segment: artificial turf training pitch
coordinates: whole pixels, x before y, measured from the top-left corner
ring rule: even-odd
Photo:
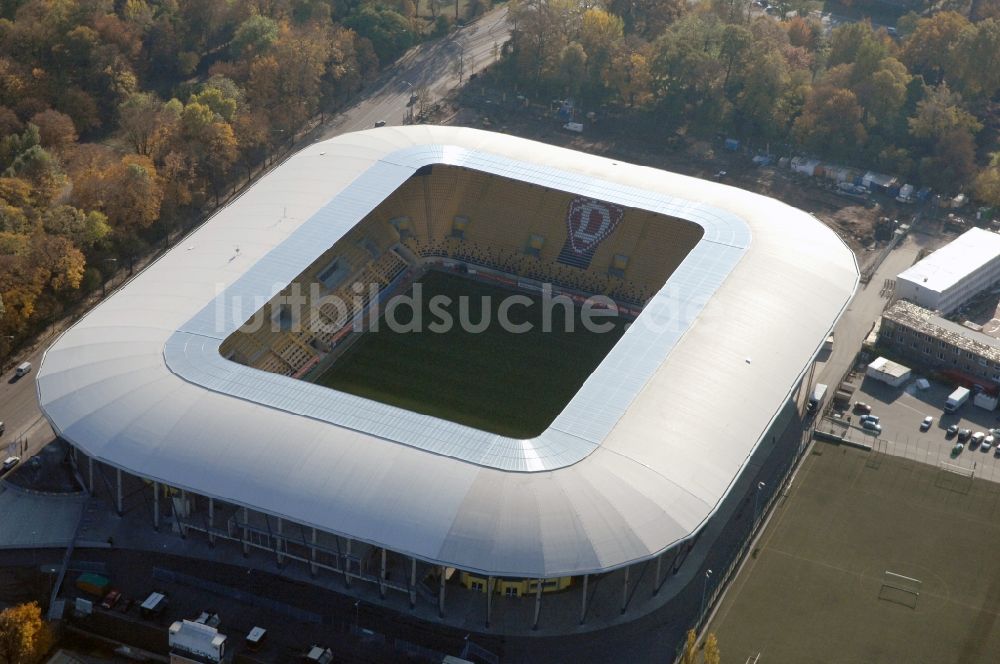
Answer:
[[[622,318],[601,318],[594,322],[614,324],[609,332],[589,331],[582,326],[579,308],[574,308],[572,332],[566,330],[564,306],[558,304],[552,311],[552,331],[543,331],[542,297],[518,292],[532,299],[531,306],[513,305],[507,315],[512,324],[531,323],[531,330],[520,334],[504,330],[496,321],[502,299],[516,292],[453,274],[431,271],[418,280],[422,289],[419,309],[423,324],[420,332],[393,332],[382,315],[376,331],[367,331],[315,382],[337,390],[510,437],[530,439],[546,429],[622,335],[628,322]],[[440,319],[430,313],[430,299],[436,295],[447,295],[453,302],[447,309],[456,322],[445,332],[431,332],[426,324]],[[467,331],[459,323],[459,297],[468,296],[468,319],[473,325],[483,320],[484,309],[489,311],[489,326],[482,332]],[[404,305],[396,310],[395,321],[405,324],[412,320],[412,310]]]

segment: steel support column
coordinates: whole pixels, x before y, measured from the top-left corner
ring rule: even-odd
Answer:
[[[153,481],[153,520],[154,530],[159,531],[160,521],[160,509],[159,505],[160,483]]]
[[[381,599],[385,599],[386,595],[387,555],[385,547],[381,551],[379,585],[379,593]]]
[[[283,565],[284,559],[282,551],[284,541],[283,534],[283,519],[277,516],[276,533],[274,545],[276,556],[276,563],[279,568]]]
[[[656,563],[655,568],[654,579],[653,596],[657,595],[659,590],[661,573],[661,566],[662,558],[663,554],[662,553],[656,557]]]
[[[622,600],[621,613],[624,614],[627,608],[628,594],[629,566],[624,567],[623,593]]]
[[[445,567],[441,565],[440,570],[439,599],[439,618],[444,618],[445,614],[445,585],[446,581],[445,572]]]
[[[494,583],[494,579],[491,575],[487,580],[486,592],[487,596],[487,610],[485,627],[489,629],[491,622],[492,599]]]
[[[248,508],[244,506],[242,509],[243,519],[243,554],[246,558],[249,554],[249,543],[248,539],[249,531],[249,525],[248,521],[249,519]]]
[[[316,576],[318,572],[318,568],[315,563],[317,555],[316,547],[317,537],[317,530],[313,526],[311,534],[310,561],[310,573],[312,576]]]
[[[210,496],[208,499],[208,538],[210,546],[214,548],[215,543],[214,522],[214,499]]]
[[[182,539],[186,539],[187,531],[186,525],[185,525],[188,513],[186,492],[181,489],[179,502],[180,506],[180,512],[175,507],[174,511],[175,518],[177,519],[179,532]],[[175,501],[175,506],[178,504]]]
[[[533,623],[532,624],[532,630],[537,630],[539,621],[543,579],[539,578],[537,581]]]
[[[346,541],[344,564],[344,578],[346,587],[351,588],[351,580],[349,571],[351,552],[351,539],[347,538]]]
[[[581,605],[580,618],[579,624],[583,625],[585,623],[586,611],[587,611],[588,589],[589,574],[585,574],[583,577],[583,581]]]
[[[411,557],[411,571],[409,589],[409,601],[411,609],[415,608],[416,600],[416,559]]]
[[[122,477],[122,472],[119,467],[116,471],[116,511],[119,516],[123,515],[123,500]]]

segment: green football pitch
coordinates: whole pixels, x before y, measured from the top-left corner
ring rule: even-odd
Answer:
[[[421,331],[392,331],[383,313],[376,330],[366,331],[316,382],[327,387],[499,434],[522,439],[536,436],[547,428],[626,330],[626,321],[621,318],[601,318],[597,322],[614,324],[608,332],[587,331],[581,323],[580,310],[575,307],[571,332],[566,330],[564,307],[554,306],[552,331],[543,330],[542,297],[529,295],[531,306],[513,305],[507,315],[512,324],[530,323],[530,331],[519,333],[505,331],[497,322],[501,301],[515,292],[457,275],[433,271],[421,277],[420,307],[399,306],[393,320],[404,325],[413,321],[413,309],[420,311]],[[453,303],[445,308],[456,322],[444,331],[431,331],[428,324],[441,319],[430,307],[431,298],[438,295],[447,296]],[[480,332],[467,330],[459,322],[459,298],[468,297],[468,321],[476,325],[488,313],[490,325]]]

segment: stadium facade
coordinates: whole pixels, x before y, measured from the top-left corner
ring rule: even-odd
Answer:
[[[46,353],[37,376],[39,404],[55,431],[73,446],[75,462],[92,492],[106,492],[119,511],[148,510],[152,524],[272,552],[281,561],[300,561],[313,572],[375,583],[383,597],[397,590],[412,605],[431,600],[445,617],[448,593],[486,591],[487,625],[491,594],[529,595],[537,628],[542,592],[582,589],[581,623],[587,615],[587,580],[619,571],[628,592],[630,569],[649,566],[656,591],[673,574],[690,597],[705,565],[730,562],[747,534],[736,522],[758,519],[758,498],[769,499],[800,451],[801,425],[794,405],[810,364],[854,293],[859,275],[853,254],[832,231],[803,211],[739,189],[508,136],[469,129],[416,126],[353,133],[311,146],[283,163],[64,333]],[[338,344],[340,332],[401,280],[427,266],[476,273],[526,289],[553,282],[566,295],[601,292],[634,317],[633,324],[543,432],[520,440],[303,381]],[[322,333],[290,331],[274,298],[299,280],[317,281],[333,292],[363,274],[379,288],[345,313],[323,314]],[[260,311],[271,324],[264,333],[246,334],[247,319]],[[433,601],[416,592],[421,583],[435,586]]]

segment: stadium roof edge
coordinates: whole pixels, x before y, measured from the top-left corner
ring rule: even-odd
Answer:
[[[803,212],[743,190],[502,135],[470,129],[420,126],[363,131],[312,145],[285,162],[62,335],[46,353],[38,374],[39,401],[56,431],[87,454],[129,472],[438,563],[495,575],[545,577],[603,571],[653,556],[697,531],[726,495],[853,294],[859,276],[853,255],[833,232]],[[171,370],[169,356],[178,346],[190,350],[193,339],[174,336],[221,292],[235,284],[377,162],[402,171],[412,166],[414,153],[447,159],[463,153],[526,164],[615,190],[633,190],[680,202],[681,208],[713,209],[737,219],[748,230],[749,243],[717,236],[717,246],[740,246],[740,255],[700,305],[690,323],[588,454],[562,466],[526,474],[464,461],[277,407],[260,407],[238,390],[209,389]]]

